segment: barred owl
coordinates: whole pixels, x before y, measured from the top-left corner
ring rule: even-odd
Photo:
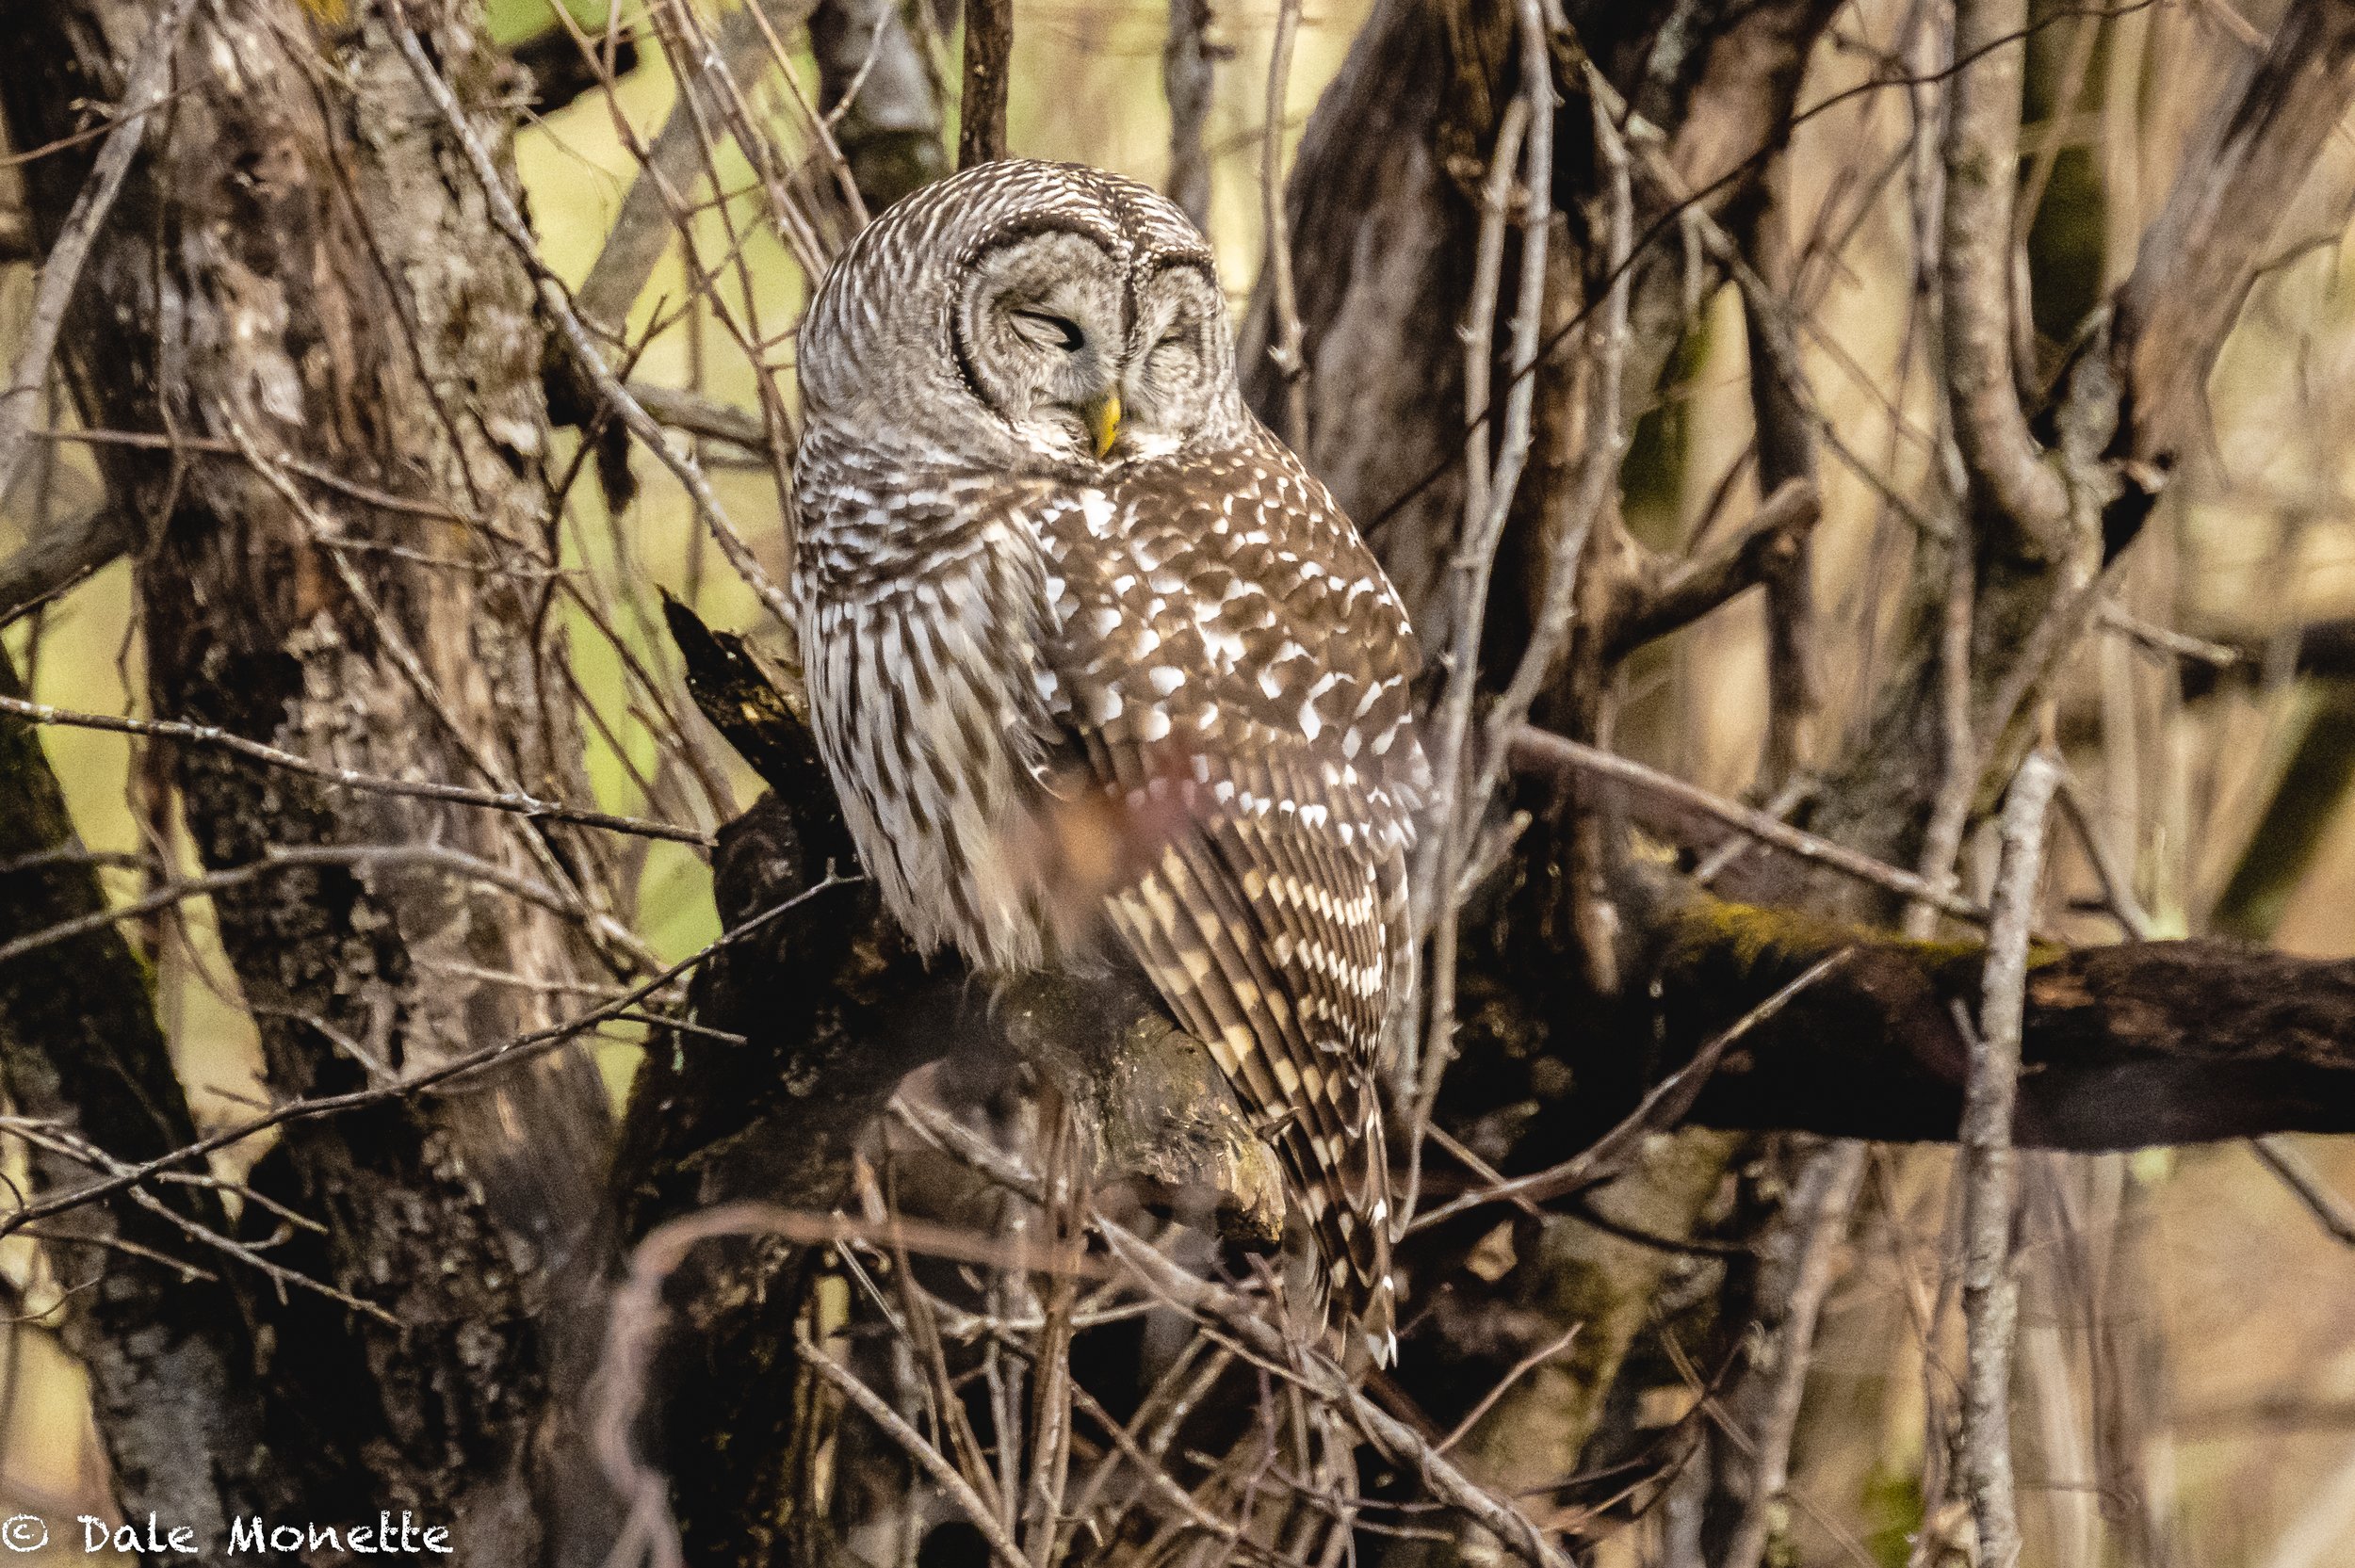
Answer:
[[[1278,1153],[1337,1301],[1384,1362],[1394,1350],[1389,1173],[1372,1069],[1389,1011],[1412,988],[1405,874],[1413,814],[1429,784],[1407,690],[1419,656],[1397,594],[1331,495],[1246,409],[1238,387],[1231,324],[1209,244],[1175,206],[1138,184],[1078,166],[1011,160],[977,167],[908,198],[868,227],[827,277],[802,326],[797,360],[805,419],[796,475],[801,526],[792,589],[814,727],[861,853],[890,908],[920,946],[951,944],[983,973],[1123,961],[1139,966],[1181,1026],[1203,1042]]]

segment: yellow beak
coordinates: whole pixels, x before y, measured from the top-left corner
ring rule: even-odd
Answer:
[[[1122,402],[1116,390],[1107,390],[1099,398],[1092,400],[1083,407],[1083,412],[1096,453],[1099,460],[1107,456],[1118,439],[1123,414]]]

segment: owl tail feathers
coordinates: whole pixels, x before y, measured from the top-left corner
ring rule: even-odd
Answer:
[[[1347,1370],[1390,1366],[1396,1360],[1397,1295],[1390,1266],[1390,1245],[1387,1228],[1379,1223],[1368,1225],[1366,1212],[1326,1205],[1319,1211],[1312,1199],[1306,1199],[1314,1254],[1307,1271],[1308,1321],[1323,1323],[1326,1350]]]
[[[1356,1138],[1324,1145],[1338,1160],[1306,1175],[1297,1188],[1298,1210],[1305,1214],[1315,1260],[1309,1271],[1312,1319],[1324,1324],[1329,1350],[1345,1367],[1361,1368],[1369,1358],[1375,1367],[1390,1366],[1396,1359],[1397,1295],[1392,1271],[1393,1221],[1389,1205],[1388,1156],[1378,1112],[1370,1104],[1357,1119],[1361,1130]]]

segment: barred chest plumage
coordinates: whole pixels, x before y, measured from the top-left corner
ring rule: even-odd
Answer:
[[[1280,447],[1127,466],[1104,485],[961,473],[947,462],[842,447],[813,431],[799,467],[803,532],[794,578],[814,725],[858,843],[893,912],[921,946],[952,944],[983,969],[1015,970],[1086,957],[1096,904],[1134,865],[1074,874],[1071,841],[1092,831],[1072,810],[1091,799],[1109,802],[1113,854],[1150,854],[1181,821],[1291,819],[1328,847],[1311,879],[1348,903],[1321,913],[1387,931],[1339,978],[1348,991],[1378,997],[1397,962],[1404,853],[1425,777],[1407,697],[1412,639],[1389,589],[1322,491]]]
[[[793,579],[813,728],[869,874],[912,940],[927,952],[948,943],[983,969],[1012,971],[1039,966],[1050,949],[1050,917],[1031,815],[1049,768],[1053,737],[1044,720],[1053,684],[1037,652],[1049,600],[1037,530],[1001,476],[957,476],[944,464],[929,465],[934,484],[905,489],[872,470],[869,454],[804,451],[798,492],[802,527]],[[1041,507],[1058,504],[1036,493],[1024,499]]]

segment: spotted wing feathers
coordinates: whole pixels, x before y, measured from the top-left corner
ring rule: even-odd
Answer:
[[[1107,899],[1111,924],[1184,1026],[1203,1041],[1282,1155],[1338,1299],[1385,1361],[1393,1340],[1389,1173],[1373,1071],[1390,1006],[1409,991],[1404,874],[1413,811],[1428,784],[1407,706],[1415,647],[1393,592],[1344,518],[1287,451],[1269,445],[1209,463],[1135,465],[1117,486],[1045,517],[1053,626],[1048,655],[1060,712],[1099,781],[1150,819],[1181,823],[1136,878]]]

